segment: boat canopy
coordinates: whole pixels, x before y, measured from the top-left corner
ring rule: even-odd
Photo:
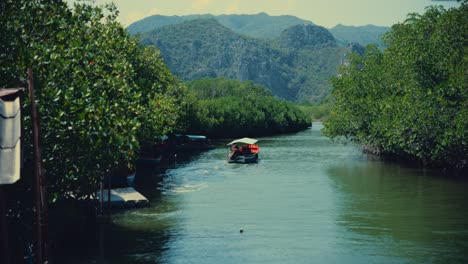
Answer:
[[[177,138],[186,137],[192,140],[206,140],[207,138],[206,136],[200,135],[191,135],[179,134],[175,134],[173,135]],[[166,135],[165,135],[160,138],[164,141],[165,141],[169,139],[170,138]]]
[[[228,145],[232,145],[237,143],[250,144],[254,144],[258,142],[258,140],[250,138],[248,138],[244,137],[246,138],[237,139],[227,144]]]
[[[202,140],[207,139],[206,136],[200,135],[184,135],[186,136],[190,139],[195,140]]]

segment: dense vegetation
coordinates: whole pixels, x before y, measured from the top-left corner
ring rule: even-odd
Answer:
[[[349,64],[340,68],[341,75],[333,80],[335,103],[329,120],[325,124],[326,134],[333,137],[346,136],[364,145],[373,152],[419,160],[426,164],[432,164],[467,170],[468,164],[468,1],[464,1],[459,8],[446,10],[441,7],[429,7],[423,15],[411,14],[404,23],[394,25],[385,37],[385,43],[389,47],[382,52],[374,46],[368,46],[364,56],[352,55],[349,59]]]
[[[0,87],[26,87],[26,67],[32,67],[36,82],[36,99],[40,107],[44,167],[47,171],[48,193],[52,200],[62,199],[68,196],[85,197],[94,193],[100,177],[110,174],[120,167],[129,168],[138,151],[140,141],[153,139],[182,126],[184,87],[171,73],[161,59],[159,51],[152,47],[142,47],[137,40],[131,38],[120,24],[116,22],[117,10],[111,5],[104,8],[78,4],[71,8],[61,1],[51,0],[8,0],[1,3],[0,48]],[[24,155],[25,161],[22,179],[16,186],[24,184],[25,188],[30,188],[32,161],[31,124],[28,99],[25,94],[24,99]]]
[[[318,103],[302,102],[297,105],[299,109],[307,115],[311,120],[316,121],[326,121],[330,114],[331,109],[333,104],[331,96],[326,97],[321,103],[317,104]]]
[[[180,24],[166,26],[144,34],[139,35],[144,45],[154,45],[160,49],[170,69],[178,76],[187,81],[203,78],[225,77],[231,79],[250,80],[272,90],[273,94],[287,100],[305,100],[318,102],[327,96],[331,89],[328,79],[337,73],[337,68],[348,49],[337,46],[332,35],[324,28],[312,25],[298,25],[287,29],[275,40],[265,41],[240,35],[225,27],[213,19],[199,19],[184,22]]]
[[[265,135],[278,133],[295,132],[305,128],[310,124],[310,119],[292,103],[279,100],[271,95],[271,91],[261,86],[253,84],[251,81],[246,81],[230,80],[222,78],[216,79],[203,79],[190,82],[188,85],[194,100],[199,102],[192,111],[191,124],[188,131],[218,138],[252,136]]]

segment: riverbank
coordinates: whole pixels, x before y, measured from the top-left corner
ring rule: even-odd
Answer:
[[[461,160],[456,164],[451,164],[446,162],[440,161],[430,161],[418,159],[419,158],[403,153],[397,154],[384,152],[380,149],[367,145],[362,145],[363,152],[369,155],[377,156],[381,159],[390,162],[396,162],[404,165],[421,169],[430,169],[440,171],[443,175],[447,175],[449,177],[458,177],[468,179],[468,160]]]

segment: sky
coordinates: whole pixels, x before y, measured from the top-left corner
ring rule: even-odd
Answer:
[[[423,13],[426,6],[433,5],[442,5],[447,8],[460,6],[455,0],[447,1],[421,0],[91,0],[98,4],[114,2],[120,12],[118,20],[125,26],[151,15],[167,15],[212,14],[216,15],[225,14],[256,14],[264,11],[270,15],[293,15],[325,27],[330,28],[338,24],[357,26],[371,24],[379,26],[389,26],[404,21],[409,13]]]

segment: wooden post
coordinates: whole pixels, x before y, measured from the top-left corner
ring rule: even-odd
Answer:
[[[107,202],[108,202],[107,210],[108,216],[110,216],[111,210],[111,178],[114,171],[115,170],[111,170],[109,175],[108,178],[108,195],[107,199],[108,198]]]
[[[100,213],[101,217],[103,213],[103,209],[104,193],[104,178],[101,177],[100,186]]]
[[[47,263],[47,253],[48,249],[47,236],[47,212],[45,192],[45,180],[43,172],[40,142],[40,128],[39,111],[38,106],[35,102],[34,92],[34,83],[33,74],[30,67],[27,71],[28,77],[29,94],[31,106],[32,121],[33,125],[32,128],[34,152],[34,171],[36,183],[36,195],[35,202],[36,208],[37,246],[36,244],[37,252],[37,263]]]

